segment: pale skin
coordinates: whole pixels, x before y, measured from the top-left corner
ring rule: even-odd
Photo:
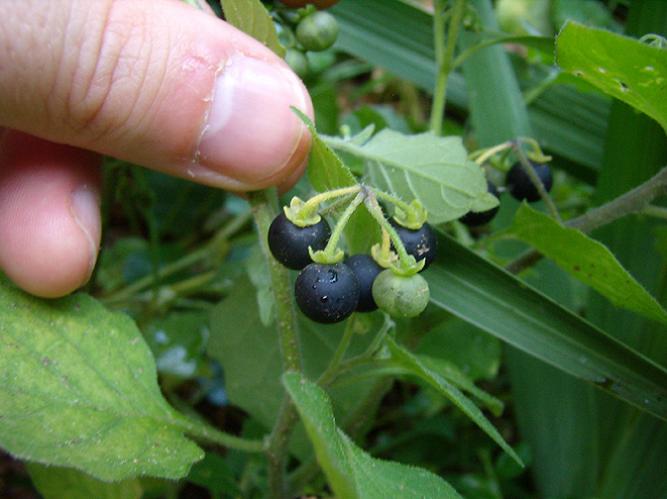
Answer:
[[[98,255],[101,229],[99,209],[101,155],[107,155],[215,187],[242,192],[273,186],[288,188],[302,175],[311,142],[307,130],[289,109],[294,105],[312,117],[312,105],[306,89],[283,61],[262,45],[208,13],[172,0],[1,0],[0,5],[0,269],[27,292],[50,298],[67,295],[88,281]]]

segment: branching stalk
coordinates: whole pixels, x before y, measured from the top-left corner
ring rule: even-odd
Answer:
[[[433,97],[430,120],[430,129],[436,135],[441,135],[446,103],[447,86],[449,75],[453,68],[453,57],[465,11],[466,0],[454,0],[449,26],[445,36],[445,8],[446,0],[435,0],[434,7],[433,27],[434,33],[434,47],[436,56],[437,74]]]
[[[542,182],[522,149],[520,144],[516,142],[514,149],[523,170],[528,176],[535,187],[538,191],[541,198],[554,219],[561,223],[563,222],[557,208],[551,197],[546,190]]]

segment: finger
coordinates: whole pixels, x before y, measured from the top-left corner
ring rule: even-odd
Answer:
[[[0,145],[0,268],[17,284],[30,293],[45,297],[62,296],[78,288],[88,280],[94,266],[100,242],[101,226],[99,208],[99,157],[93,153],[51,143],[9,130]]]
[[[280,184],[301,168],[309,148],[310,136],[289,107],[294,106],[312,115],[312,105],[304,86],[283,61],[264,46],[215,17],[179,2],[168,0],[52,0],[2,0],[0,8],[0,125],[17,129],[51,141],[77,146],[211,185],[242,191]]]

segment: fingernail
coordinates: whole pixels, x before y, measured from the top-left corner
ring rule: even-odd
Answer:
[[[101,228],[99,201],[99,196],[97,192],[89,187],[84,185],[75,190],[71,196],[71,211],[74,219],[84,236],[88,244],[89,258],[88,273],[85,280],[87,281],[94,268],[97,257]]]
[[[302,110],[309,109],[309,98],[304,86],[296,76],[285,67],[237,54],[228,60],[216,79],[212,101],[198,150],[198,160],[201,165],[240,181],[251,183],[272,177],[288,165],[306,131],[305,127],[292,111],[290,105]]]

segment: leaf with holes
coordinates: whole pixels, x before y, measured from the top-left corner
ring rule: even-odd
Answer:
[[[509,234],[533,246],[571,275],[590,286],[611,301],[615,306],[627,309],[659,322],[667,324],[667,312],[621,264],[607,247],[575,229],[564,227],[550,217],[523,204],[516,213],[514,222]]]
[[[282,379],[285,387],[296,407],[315,450],[317,459],[337,497],[348,499],[381,499],[399,497],[403,499],[431,498],[456,499],[460,498],[456,491],[437,475],[422,469],[397,463],[375,459],[358,447],[341,431],[337,428],[329,398],[323,390],[298,373],[286,373]]]
[[[558,63],[563,69],[584,80],[610,95],[645,113],[657,121],[667,132],[667,54],[667,50],[649,45],[630,38],[599,29],[591,28],[570,21],[561,31],[557,38],[556,49]]]
[[[469,211],[486,211],[498,205],[498,199],[487,192],[487,185],[483,171],[477,164],[467,159],[467,154],[460,137],[437,137],[429,133],[414,135],[407,135],[385,128],[363,145],[332,137],[327,139],[328,145],[364,159],[367,166],[367,171],[374,185],[407,201],[417,198],[428,211],[430,222],[436,224],[457,219]]]
[[[192,463],[203,457],[203,452],[183,435],[183,431],[190,423],[169,406],[162,396],[158,387],[155,362],[135,324],[126,316],[108,311],[87,295],[77,294],[60,300],[46,301],[32,297],[17,289],[4,278],[0,277],[0,428],[0,446],[16,457],[48,464],[77,468],[103,480],[119,480],[138,475],[148,475],[176,479],[186,475]]]
[[[278,39],[273,20],[260,0],[221,0],[222,8],[227,22],[261,42],[282,58],[285,54],[285,50]]]

